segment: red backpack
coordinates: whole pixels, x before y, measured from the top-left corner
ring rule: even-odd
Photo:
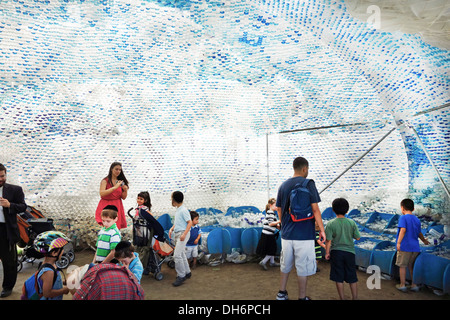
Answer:
[[[73,300],[144,300],[144,292],[138,281],[132,272],[128,268],[110,263],[102,263],[94,266],[89,269],[81,281],[80,287],[74,295]]]

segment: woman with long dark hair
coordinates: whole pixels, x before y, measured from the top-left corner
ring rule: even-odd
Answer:
[[[123,172],[121,162],[113,162],[110,167],[109,171],[108,176],[102,179],[100,186],[100,195],[101,199],[98,205],[95,215],[96,220],[101,226],[102,222],[101,217],[101,212],[105,207],[109,205],[113,205],[117,207],[118,211],[118,219],[116,224],[119,229],[127,228],[127,224],[125,216],[125,213],[122,201],[126,199],[129,187],[128,182]]]

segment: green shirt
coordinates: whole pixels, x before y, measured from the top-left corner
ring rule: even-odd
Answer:
[[[325,230],[326,240],[331,240],[331,250],[338,250],[350,252],[355,254],[354,244],[353,239],[357,239],[360,238],[360,234],[358,228],[356,224],[353,220],[344,217],[342,218],[337,218],[333,219],[327,223]]]
[[[111,227],[107,228],[102,228],[99,232],[97,243],[96,260],[99,261],[103,261],[108,255],[116,246],[121,240],[121,235],[115,223]]]

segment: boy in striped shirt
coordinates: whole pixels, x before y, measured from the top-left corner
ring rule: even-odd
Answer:
[[[93,263],[107,263],[114,259],[115,249],[116,245],[121,241],[121,235],[116,225],[116,221],[118,220],[118,211],[116,207],[111,205],[107,205],[102,211],[101,216],[103,228],[99,232],[97,243],[96,245],[97,247],[96,253],[94,257]]]

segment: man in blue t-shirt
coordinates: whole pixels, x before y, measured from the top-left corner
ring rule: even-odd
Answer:
[[[288,298],[286,287],[290,271],[295,266],[297,271],[299,290],[299,299],[308,300],[306,293],[307,277],[316,273],[315,240],[315,223],[317,223],[320,233],[320,240],[326,241],[325,233],[320,210],[318,204],[321,200],[313,179],[307,185],[310,195],[310,202],[314,218],[297,222],[293,221],[289,212],[289,201],[290,194],[296,185],[304,181],[308,175],[309,169],[308,161],[302,157],[297,157],[293,162],[294,176],[288,179],[279,187],[276,205],[278,208],[278,214],[281,221],[281,244],[282,248],[280,269],[281,273],[280,289],[277,295],[277,300],[287,300]]]
[[[418,239],[419,237],[424,244],[429,244],[428,240],[425,239],[421,231],[421,221],[412,213],[414,209],[414,202],[410,199],[405,199],[400,202],[402,215],[399,219],[397,237],[397,253],[396,264],[399,268],[400,284],[396,284],[396,288],[401,291],[406,292],[407,288],[405,284],[406,278],[406,268],[409,268],[411,278],[413,274],[413,267],[416,259],[420,252],[420,247]],[[416,284],[412,283],[410,289],[410,290],[414,291],[420,290]]]

